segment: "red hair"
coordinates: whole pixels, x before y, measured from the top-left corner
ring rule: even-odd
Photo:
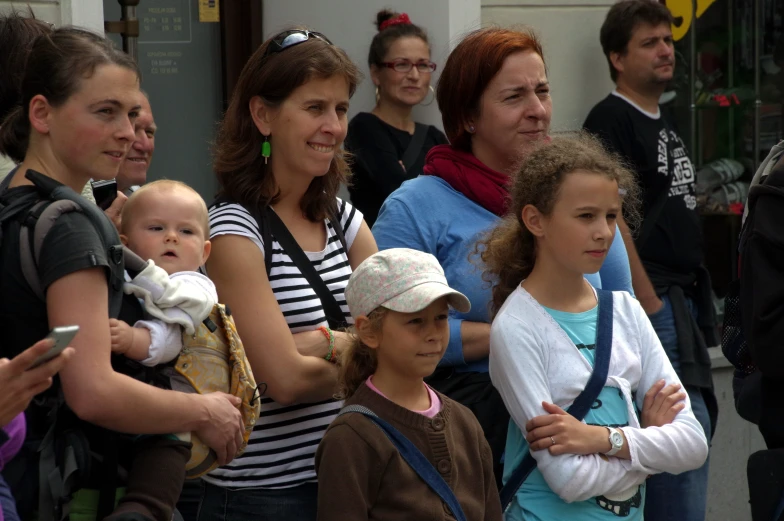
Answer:
[[[467,132],[466,125],[473,118],[478,116],[480,99],[489,84],[502,67],[507,57],[518,52],[532,51],[539,55],[544,62],[542,46],[537,36],[529,29],[515,30],[492,27],[474,31],[468,34],[449,55],[437,85],[437,102],[442,115],[443,127],[452,147],[471,153],[471,134]]]

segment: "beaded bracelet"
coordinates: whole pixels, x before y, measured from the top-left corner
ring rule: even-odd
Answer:
[[[328,354],[323,358],[327,361],[333,361],[333,357],[335,341],[334,332],[329,328],[325,326],[322,326],[318,328],[325,336],[328,342]]]

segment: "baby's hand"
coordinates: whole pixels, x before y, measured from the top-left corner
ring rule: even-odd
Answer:
[[[111,346],[112,352],[119,354],[126,354],[132,346],[133,340],[133,327],[132,327],[123,321],[115,319],[110,319],[110,324]]]

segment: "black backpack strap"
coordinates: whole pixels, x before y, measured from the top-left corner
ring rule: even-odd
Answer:
[[[18,197],[6,204],[0,203],[0,226],[1,227],[3,223],[14,219],[21,220],[23,214],[29,210],[39,199],[38,195],[33,192],[22,197]],[[2,229],[0,229],[0,240],[2,240]],[[2,194],[2,190],[0,190],[0,195]]]
[[[125,268],[132,280],[136,276],[148,266],[148,262],[143,259],[126,247],[123,247],[123,253]]]
[[[264,256],[265,268],[268,279],[271,271],[273,250],[272,245],[272,235],[268,223],[261,213],[257,209],[248,207],[239,203],[234,202],[224,195],[219,195],[210,206],[210,208],[226,204],[238,204],[248,212],[252,216],[256,223],[261,237],[262,244],[264,251]]]
[[[18,169],[18,165],[10,171],[0,182],[0,194],[6,191],[9,187]]]
[[[310,260],[301,248],[278,215],[269,206],[264,210],[264,215],[269,224],[270,230],[286,253],[293,261],[321,301],[330,328],[334,329],[345,328],[347,324],[344,313],[326,284],[313,266]]]
[[[43,200],[35,204],[28,212],[22,224],[20,231],[20,265],[25,279],[32,290],[39,299],[45,301],[45,294],[40,280],[38,268],[40,257],[40,251],[45,238],[58,218],[65,213],[81,211],[78,205],[70,200],[56,201]]]
[[[15,198],[7,202],[3,202],[1,198],[0,201],[0,245],[2,240],[2,225],[8,221],[20,218],[21,214],[34,204],[38,199],[37,195],[32,193],[25,196]],[[0,183],[0,198],[3,196],[8,189],[18,167],[15,167]]]
[[[613,295],[611,291],[597,289],[598,310],[596,352],[593,371],[585,388],[574,401],[567,411],[578,420],[582,421],[606,383],[612,351],[613,323]],[[529,451],[524,457],[519,467],[515,469],[510,478],[500,491],[500,497],[503,510],[507,510],[511,504],[514,497],[529,475],[536,468],[537,463]]]
[[[116,229],[113,224],[96,205],[91,203],[68,187],[34,170],[28,170],[24,176],[33,183],[46,203],[35,206],[23,221],[20,253],[23,271],[28,284],[43,299],[43,293],[38,274],[38,265],[40,258],[40,250],[46,236],[56,221],[62,214],[74,211],[81,212],[88,218],[100,237],[106,252],[110,272],[108,277],[109,293],[109,309],[110,317],[116,318],[120,312],[123,298],[124,268],[123,247]]]
[[[405,151],[401,160],[407,173],[413,166],[421,153],[427,136],[428,130],[428,126],[420,123],[415,123],[415,131],[408,146]]]

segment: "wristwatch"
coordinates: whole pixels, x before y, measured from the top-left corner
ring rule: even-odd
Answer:
[[[623,446],[624,442],[624,438],[622,434],[618,429],[610,427],[606,427],[609,432],[609,440],[611,444],[611,450],[604,453],[607,456],[613,456],[619,452]]]

